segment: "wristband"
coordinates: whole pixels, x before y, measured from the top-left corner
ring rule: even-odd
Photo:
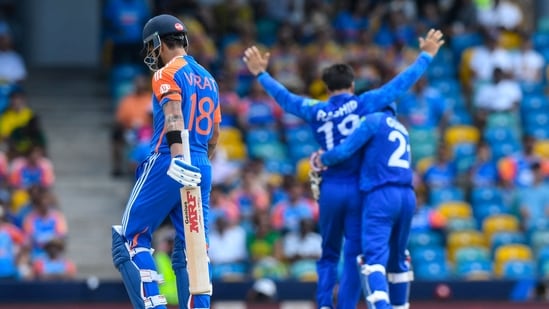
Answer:
[[[173,144],[177,143],[182,144],[182,142],[181,131],[177,130],[173,131],[168,131],[166,134],[166,135],[167,142],[170,148]]]

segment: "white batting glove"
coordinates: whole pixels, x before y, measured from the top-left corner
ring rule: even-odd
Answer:
[[[195,187],[199,185],[201,180],[201,176],[200,169],[192,165],[188,164],[183,161],[182,157],[175,157],[171,159],[171,162],[167,172],[167,175],[182,185],[187,186]]]
[[[322,179],[318,172],[314,171],[310,170],[312,171],[309,171],[309,179],[310,183],[311,191],[315,200],[318,200],[320,196],[320,184],[322,180]]]

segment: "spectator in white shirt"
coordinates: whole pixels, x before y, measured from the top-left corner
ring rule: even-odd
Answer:
[[[233,224],[228,221],[226,217],[221,216],[216,219],[215,227],[210,233],[209,238],[210,242],[209,247],[209,256],[213,266],[223,264],[236,264],[245,262],[247,258],[246,237],[246,232],[242,227],[237,224]]]
[[[13,48],[11,33],[8,25],[4,22],[0,22],[0,83],[4,83],[11,84],[23,81],[27,75],[25,64],[21,56]]]
[[[517,29],[521,24],[523,20],[523,15],[520,7],[508,0],[493,0],[491,7],[478,9],[478,19],[480,24],[489,28],[501,28],[512,31]]]
[[[299,231],[289,233],[284,237],[283,244],[283,254],[286,260],[290,262],[295,262],[301,260],[317,260],[321,254],[321,244],[322,240],[320,234],[314,232],[314,221],[311,219],[304,218],[306,219],[301,219],[299,224],[300,228]]]
[[[514,77],[520,82],[537,84],[542,82],[543,73],[543,69],[545,66],[545,61],[543,57],[540,53],[533,49],[532,41],[530,37],[525,37],[522,42],[520,50],[513,54],[513,69]]]
[[[470,62],[470,67],[474,75],[474,83],[482,82],[486,82],[491,80],[494,68],[498,67],[502,69],[506,72],[510,72],[512,69],[512,58],[508,51],[498,46],[499,33],[492,31],[486,31],[484,34],[484,44],[475,48]]]
[[[493,74],[493,82],[480,89],[474,99],[474,103],[478,110],[476,114],[479,126],[483,127],[487,117],[490,113],[499,112],[512,112],[516,110],[522,98],[522,91],[517,81],[507,76],[501,68],[495,68]]]

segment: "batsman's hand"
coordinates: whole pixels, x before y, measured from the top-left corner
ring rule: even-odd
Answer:
[[[444,43],[443,37],[443,33],[440,30],[430,29],[425,37],[425,38],[420,37],[419,40],[419,46],[421,50],[426,52],[428,53],[433,57],[435,56],[440,48]]]
[[[192,165],[185,163],[182,157],[175,157],[171,159],[170,165],[167,172],[167,175],[179,183],[184,186],[196,187],[200,184],[201,180],[201,176],[200,169]]]
[[[262,72],[266,71],[269,61],[270,53],[268,52],[262,55],[259,50],[256,46],[251,46],[244,51],[243,61],[245,62],[249,71],[255,76],[256,76]]]
[[[323,171],[327,169],[327,167],[323,165],[320,158],[321,156],[324,152],[323,150],[319,150],[313,153],[312,153],[309,159],[311,170],[317,173]]]

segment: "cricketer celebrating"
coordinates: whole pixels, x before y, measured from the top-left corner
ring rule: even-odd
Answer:
[[[188,44],[186,28],[180,20],[170,15],[160,15],[150,19],[143,28],[143,38],[146,55],[144,61],[151,70],[155,72],[152,82],[153,90],[152,104],[154,121],[154,133],[151,145],[151,154],[140,166],[137,171],[137,179],[124,212],[121,226],[113,226],[113,236],[112,245],[114,266],[119,270],[134,308],[166,308],[166,298],[159,293],[158,285],[162,278],[158,273],[152,256],[151,244],[152,234],[168,215],[176,230],[176,237],[172,259],[172,264],[176,276],[180,308],[210,308],[210,293],[189,296],[189,280],[186,269],[187,263],[190,253],[184,251],[184,223],[180,193],[182,186],[200,186],[204,220],[208,219],[208,207],[211,182],[211,170],[209,156],[214,150],[219,132],[219,124],[221,117],[218,101],[218,87],[213,77],[187,53]],[[180,133],[185,129],[189,129],[190,158],[184,158],[183,138]],[[209,272],[201,275],[209,277]]]
[[[354,95],[354,74],[352,68],[345,64],[334,64],[323,71],[322,78],[330,94],[328,101],[324,102],[296,95],[290,92],[281,84],[270,76],[266,71],[269,59],[269,53],[262,55],[255,46],[246,49],[243,59],[251,73],[255,75],[264,89],[286,111],[306,121],[311,127],[319,144],[323,150],[329,150],[338,145],[358,127],[361,117],[374,112],[383,110],[412,86],[425,71],[439,48],[433,32],[429,32],[426,38],[420,38],[420,46],[423,51],[412,65],[381,88]],[[318,279],[317,304],[318,308],[334,308],[332,296],[337,280],[337,265],[339,261],[343,237],[345,241],[343,250],[344,264],[338,295],[337,308],[356,308],[360,295],[360,279],[356,267],[356,258],[361,252],[361,214],[362,196],[359,189],[359,175],[357,168],[362,160],[362,153],[357,152],[346,160],[342,161],[323,172],[318,202],[320,210],[319,225],[322,238],[322,255],[317,264]]]
[[[340,163],[350,159],[358,153],[363,153],[363,159],[360,170],[360,189],[364,194],[362,206],[362,251],[360,275],[366,299],[371,308],[409,308],[409,286],[413,276],[406,262],[406,252],[411,222],[414,213],[416,201],[412,183],[413,173],[411,166],[410,146],[408,131],[396,118],[395,106],[390,106],[381,111],[362,117],[360,126],[338,146],[316,157],[313,162],[318,169],[327,166],[338,168]],[[436,51],[444,44],[441,31],[430,30],[427,36],[431,50]],[[420,40],[425,47],[426,41]],[[364,146],[363,151],[358,151]]]

